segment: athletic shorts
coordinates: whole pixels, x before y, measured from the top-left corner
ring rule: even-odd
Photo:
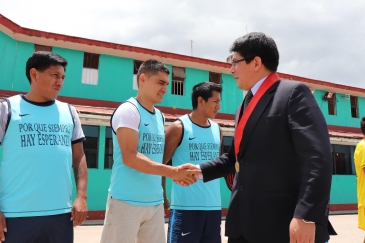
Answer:
[[[199,210],[181,210],[171,209],[170,214],[168,229],[167,243],[221,243],[221,210],[213,210],[209,211]]]
[[[26,217],[6,218],[7,227],[7,231],[5,234],[5,243],[72,243],[74,235],[73,232],[73,221],[70,220],[71,216],[71,213],[66,213],[66,214],[43,216]]]
[[[132,205],[120,200],[112,198],[109,194],[107,201],[106,212],[103,230],[102,232],[101,243],[164,243],[166,238],[164,223],[164,209],[162,204],[151,206],[142,206]]]

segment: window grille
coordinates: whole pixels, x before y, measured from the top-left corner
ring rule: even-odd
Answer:
[[[99,126],[82,125],[82,128],[85,135],[86,139],[83,144],[85,156],[86,156],[87,164],[88,168],[98,168],[98,153],[99,133]]]
[[[328,99],[328,111],[329,115],[336,115],[336,95],[337,94],[333,93],[332,97]]]
[[[185,69],[180,67],[172,67],[172,88],[171,93],[174,95],[178,95],[183,96],[184,94],[184,87],[185,73]]]
[[[358,112],[358,97],[354,96],[350,96],[351,110],[351,115],[353,118],[357,118],[359,117]]]
[[[82,83],[84,84],[97,85],[98,83],[98,75],[99,59],[100,55],[99,54],[87,53],[85,51],[84,56],[83,64],[82,77]]]
[[[113,165],[114,162],[113,157],[113,147],[112,134],[113,132],[111,127],[107,127],[106,130],[105,150],[105,154],[104,167],[106,169],[111,169]]]
[[[134,60],[133,75],[133,90],[138,90],[137,75],[138,71],[140,67],[143,62],[138,60]]]
[[[353,167],[353,160],[351,156],[355,150],[355,146],[341,145],[331,145],[332,149],[333,172],[333,174],[351,175],[355,174],[355,171]]]

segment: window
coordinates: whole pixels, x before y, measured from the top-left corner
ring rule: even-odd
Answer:
[[[82,79],[82,83],[84,84],[97,85],[98,83],[98,74],[99,60],[99,56],[101,55],[97,54],[87,53],[85,51],[84,56],[83,64]]]
[[[34,50],[35,52],[39,51],[43,51],[52,52],[52,48],[51,46],[47,46],[35,44],[34,46]]]
[[[181,67],[172,67],[172,94],[175,95],[179,95],[183,96],[184,94],[184,87],[185,73],[185,69]]]
[[[83,144],[84,148],[84,152],[86,157],[87,163],[88,168],[98,168],[98,152],[99,132],[99,126],[82,125],[82,128],[84,132],[86,139]]]
[[[358,112],[358,97],[354,96],[350,96],[351,110],[351,115],[353,118],[357,118],[359,117]]]
[[[353,164],[352,155],[355,149],[355,146],[337,145],[331,145],[332,149],[333,172],[333,174],[335,174],[350,175],[355,174],[355,170],[353,168]]]
[[[222,74],[218,73],[209,72],[209,81],[212,82],[219,84],[221,83],[221,75]]]
[[[111,169],[113,165],[114,162],[113,157],[113,149],[112,134],[113,132],[111,127],[107,127],[106,130],[105,150],[105,154],[104,167],[106,169]]]
[[[336,94],[334,93],[333,92],[331,97],[328,97],[328,111],[329,115],[336,115]]]
[[[137,74],[140,67],[143,62],[144,61],[134,60],[133,78],[133,90],[138,90],[137,78]]]
[[[233,137],[229,136],[223,136],[223,138],[221,146],[221,154],[226,153],[228,152],[230,147],[231,147],[233,139]]]

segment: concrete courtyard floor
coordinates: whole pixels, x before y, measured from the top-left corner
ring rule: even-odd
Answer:
[[[330,220],[338,235],[331,238],[329,242],[332,243],[362,243],[365,235],[365,232],[357,228],[357,214],[344,214],[340,215],[330,215]],[[86,221],[85,225],[75,228],[75,243],[99,243],[103,227],[102,225],[103,221]],[[227,239],[224,235],[224,227],[225,222],[223,219],[222,224],[222,243],[226,243]],[[164,225],[167,231],[167,224]]]

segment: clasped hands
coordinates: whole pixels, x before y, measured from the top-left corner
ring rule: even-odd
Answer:
[[[172,178],[174,182],[182,186],[187,186],[192,184],[196,182],[199,178],[199,174],[201,174],[201,170],[198,169],[196,165],[190,164],[185,164],[176,167],[176,176],[175,176]]]

